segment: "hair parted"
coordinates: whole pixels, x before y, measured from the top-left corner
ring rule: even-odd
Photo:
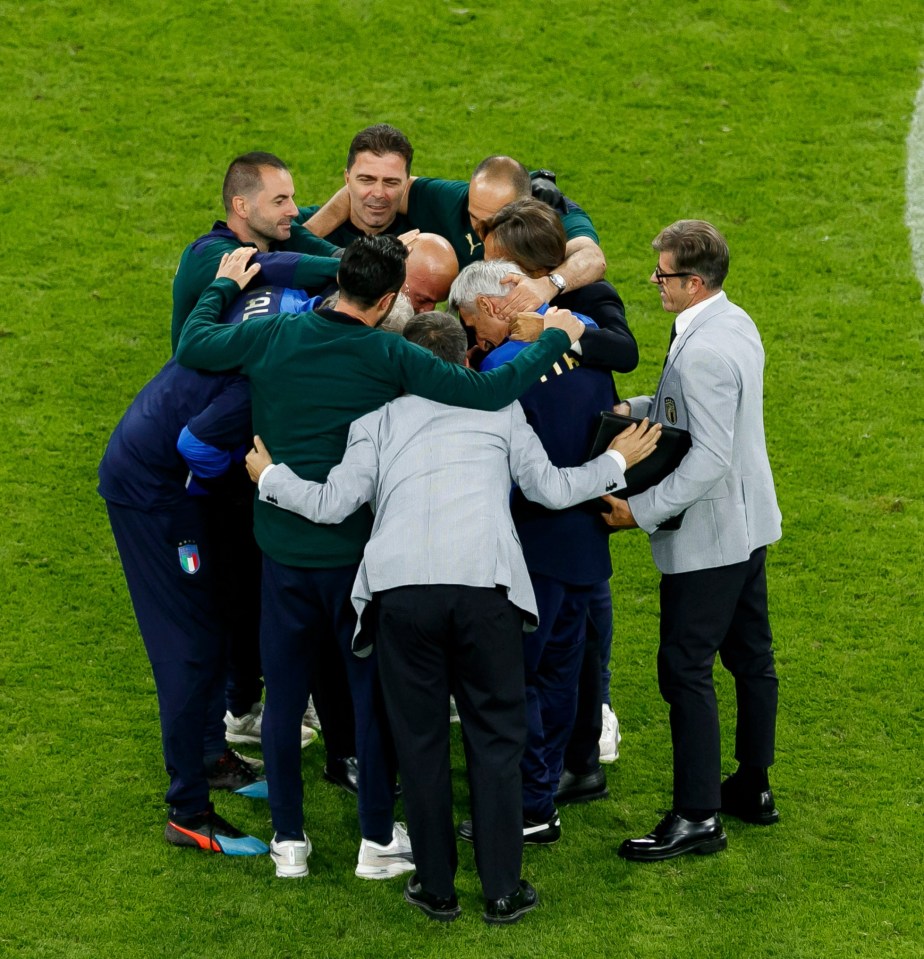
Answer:
[[[484,222],[482,230],[483,239],[492,234],[495,243],[509,259],[515,261],[524,272],[531,276],[545,275],[557,269],[564,260],[567,238],[559,215],[544,202],[531,198],[511,202]]]
[[[362,130],[354,136],[349,148],[346,166],[347,170],[351,169],[359,153],[370,152],[380,157],[389,154],[396,154],[401,156],[405,162],[406,172],[409,176],[414,152],[412,145],[406,136],[396,128],[388,124],[382,123],[370,126]]]
[[[416,315],[406,324],[403,334],[406,339],[429,350],[435,355],[447,362],[464,365],[468,346],[468,335],[458,319],[445,312],[431,311]]]
[[[407,249],[394,235],[383,234],[375,236],[359,236],[347,246],[340,263],[338,281],[342,296],[365,308],[373,307],[385,294],[399,291],[405,281]]]
[[[235,158],[230,164],[223,182],[222,197],[225,210],[229,215],[232,210],[232,201],[234,196],[250,196],[262,187],[262,167],[269,167],[288,172],[288,166],[277,156],[268,152],[254,151]]]
[[[706,220],[678,220],[661,230],[651,243],[654,251],[672,253],[676,271],[694,273],[701,277],[707,289],[720,289],[728,273],[729,261],[728,245],[723,235]]]

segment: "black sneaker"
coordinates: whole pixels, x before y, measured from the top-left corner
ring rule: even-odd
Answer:
[[[408,880],[404,890],[404,897],[407,902],[417,907],[428,917],[437,921],[452,922],[462,914],[454,892],[449,898],[442,898],[434,896],[424,890],[415,872]]]
[[[517,922],[528,912],[535,908],[538,904],[538,895],[535,889],[526,881],[521,879],[517,890],[510,895],[492,900],[486,898],[483,919],[487,924],[511,924]]]
[[[169,817],[163,838],[169,843],[181,847],[189,847],[229,855],[247,856],[260,855],[269,852],[269,847],[259,839],[241,832],[213,811],[209,810],[193,817]]]
[[[268,799],[268,790],[265,777],[257,775],[251,766],[237,753],[228,748],[218,759],[206,767],[209,789],[227,790],[246,797]]]
[[[523,844],[551,844],[557,842],[561,836],[560,818],[556,810],[550,819],[544,822],[537,822],[524,818],[523,833]],[[469,842],[474,842],[472,820],[463,820],[457,830],[458,837]]]

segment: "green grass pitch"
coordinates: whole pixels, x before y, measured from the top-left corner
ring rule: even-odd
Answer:
[[[905,221],[906,144],[924,60],[924,19],[919,1],[717,0],[588,0],[584,3],[302,0],[266,5],[0,0],[2,146],[0,156],[2,514],[0,564],[0,956],[31,958],[538,957],[797,959],[924,956],[924,657],[922,653],[922,302]],[[524,871],[542,895],[541,908],[511,930],[484,927],[470,848],[462,847],[458,885],[464,918],[443,929],[403,903],[400,880],[370,884],[352,876],[359,837],[352,800],[320,781],[321,749],[305,750],[306,816],[316,849],[307,881],[276,882],[268,860],[241,861],[177,850],[162,842],[164,792],[155,693],[95,481],[96,463],[127,402],[168,357],[171,278],[181,249],[220,216],[219,183],[230,157],[254,148],[274,151],[290,162],[301,202],[322,200],[339,184],[349,138],[364,125],[385,120],[405,130],[416,147],[415,173],[464,178],[484,155],[501,152],[558,171],[560,183],[591,212],[643,355],[638,370],[617,383],[625,396],[655,385],[670,324],[649,284],[654,233],[677,217],[706,217],[726,233],[733,254],[727,292],[755,318],[766,344],[766,429],[784,517],[784,539],[769,552],[769,581],[781,686],[778,760],[772,774],[782,822],[770,830],[728,821],[728,851],[645,867],[615,857],[620,839],[647,831],[671,800],[667,711],[656,690],[657,578],[643,535],[614,536],[616,615],[612,694],[625,736],[620,761],[608,769],[610,800],[563,811],[564,842],[526,852]],[[220,795],[217,808],[243,828],[270,837],[266,805]],[[719,677],[729,769],[734,690]],[[464,776],[456,761],[458,814],[465,812]]]

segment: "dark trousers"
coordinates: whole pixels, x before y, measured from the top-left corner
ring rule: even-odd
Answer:
[[[221,607],[229,612],[227,624],[228,634],[227,678],[225,708],[235,716],[241,716],[262,698],[263,683],[259,651],[260,593],[262,555],[253,536],[253,491],[249,488],[245,494],[237,490],[203,498],[201,502],[208,529],[208,537],[221,572],[219,584]]]
[[[692,572],[662,576],[660,587],[661,616],[658,673],[660,691],[670,707],[670,723],[673,747],[674,808],[719,809],[720,805],[721,761],[719,719],[712,672],[716,653],[735,679],[737,715],[735,756],[740,763],[764,768],[773,764],[778,691],[767,606],[766,547],[754,551],[746,562]]]
[[[209,790],[203,763],[204,757],[219,755],[225,748],[223,716],[227,634],[218,579],[218,568],[199,504],[192,500],[172,510],[147,512],[107,502],[107,510],[138,624],[152,668],[158,697],[164,760],[170,783],[166,796],[171,815],[193,815],[209,808]],[[180,563],[180,545],[196,548],[195,572],[187,572]]]
[[[571,585],[550,577],[534,574],[531,578],[537,602],[539,626],[535,632],[523,634],[528,733],[522,764],[523,782],[523,812],[526,817],[537,822],[549,820],[554,810],[554,795],[561,777],[565,750],[574,725],[577,706],[577,689],[586,639],[586,628],[591,588]]]
[[[362,661],[348,653],[356,620],[350,597],[357,566],[328,569],[289,567],[264,556],[261,626],[261,652],[266,690],[262,737],[273,827],[281,835],[300,836],[304,828],[300,728],[310,691],[318,675],[318,661],[338,654],[345,658],[354,711],[359,777],[359,822],[363,837],[389,842],[393,832],[395,765],[378,687],[377,663],[374,656]]]
[[[603,701],[601,681],[602,659],[602,646],[605,640],[608,660],[612,634],[612,606],[608,580],[591,589],[591,602],[587,624],[585,648],[578,680],[575,722],[564,754],[564,767],[579,776],[595,771],[599,766],[600,749],[599,742],[602,731],[602,707]]]
[[[378,650],[383,688],[402,775],[403,796],[418,877],[425,891],[444,898],[453,893],[457,859],[451,788],[448,699],[454,693],[461,721],[469,778],[476,864],[485,897],[495,899],[509,894],[518,887],[522,857],[522,809],[520,761],[526,736],[520,613],[499,590],[449,585],[401,587],[378,594],[375,600]]]

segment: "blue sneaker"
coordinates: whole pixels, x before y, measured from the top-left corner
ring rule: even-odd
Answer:
[[[226,790],[251,798],[268,799],[268,789],[265,777],[257,775],[252,766],[237,753],[227,748],[224,753],[206,769],[206,773],[210,789]]]
[[[245,856],[263,855],[269,852],[269,847],[256,837],[242,833],[213,811],[210,810],[193,817],[170,817],[163,836],[168,843],[182,847],[189,847],[228,855]]]

